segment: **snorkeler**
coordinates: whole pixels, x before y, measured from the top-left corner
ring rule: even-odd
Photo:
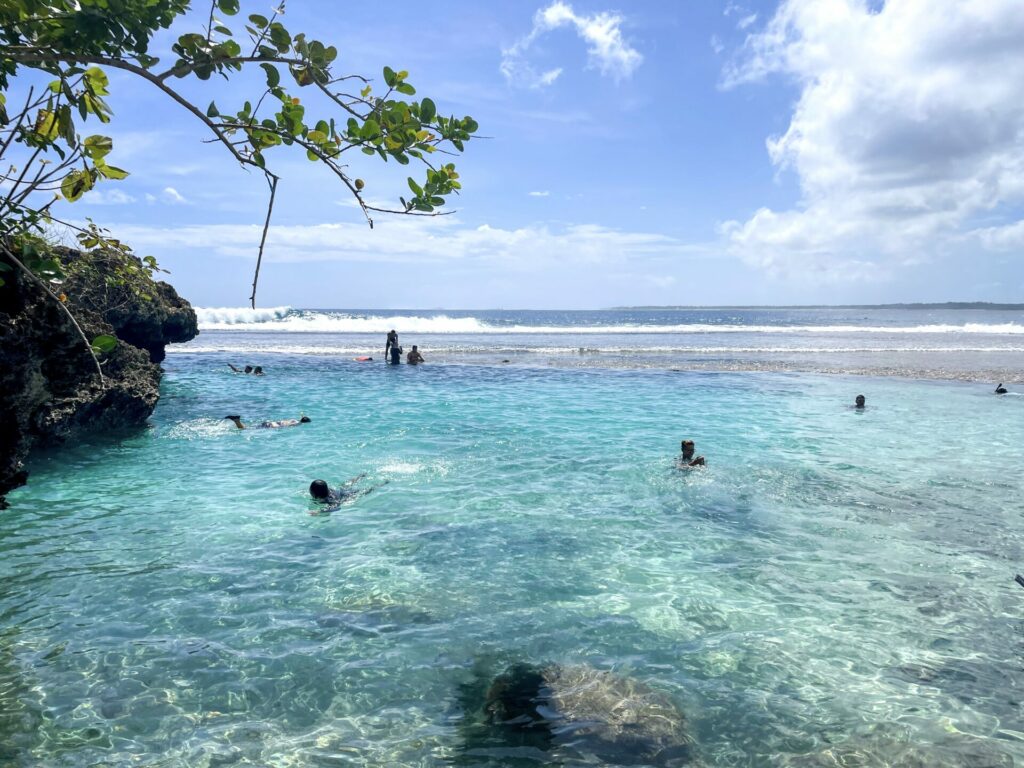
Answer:
[[[854,408],[860,410],[865,409],[866,405],[866,399],[864,395],[861,394],[856,396]]]
[[[693,440],[683,440],[681,443],[681,449],[682,453],[679,462],[679,467],[682,468],[705,466],[706,462],[704,456],[694,456],[695,452],[695,444]]]
[[[264,421],[255,425],[255,428],[277,428],[297,426],[306,423],[310,423],[311,419],[307,416],[303,415],[298,419],[288,419],[273,421]],[[242,422],[239,415],[228,415],[223,419],[231,420],[239,430],[247,428]]]
[[[314,480],[310,485],[309,490],[311,497],[317,502],[326,506],[316,511],[311,512],[312,515],[335,511],[344,504],[353,502],[360,497],[364,496],[380,486],[375,486],[363,489],[353,489],[354,485],[366,476],[365,472],[343,483],[336,489],[331,489],[325,480],[320,479]]]
[[[426,362],[423,356],[419,353],[417,345],[413,345],[411,350],[407,356],[407,364],[411,365],[415,365]]]
[[[995,394],[1007,394],[1008,391],[1001,382],[995,389]]]
[[[260,376],[265,375],[262,366],[256,366],[246,365],[242,371],[230,363],[226,363],[233,372],[238,373],[255,375]]]

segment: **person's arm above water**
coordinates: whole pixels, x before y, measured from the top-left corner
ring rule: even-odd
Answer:
[[[241,373],[241,370],[236,367],[232,364],[231,363],[227,363],[228,367],[234,372],[237,373]]]

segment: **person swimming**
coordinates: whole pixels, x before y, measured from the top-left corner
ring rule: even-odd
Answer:
[[[309,492],[314,501],[326,506],[318,510],[312,511],[311,516],[335,511],[344,504],[353,502],[360,497],[368,494],[385,483],[367,488],[356,490],[353,486],[367,476],[365,472],[361,474],[347,481],[336,489],[331,489],[326,481],[321,479],[314,480],[310,485]]]
[[[854,408],[860,410],[865,409],[866,405],[866,399],[864,395],[860,394],[856,396]]]
[[[1007,394],[1008,390],[1004,387],[1002,383],[999,383],[995,390],[995,394]]]
[[[681,440],[681,447],[682,454],[679,460],[679,468],[685,468],[703,466],[707,465],[704,456],[695,456],[695,444],[693,440]]]
[[[277,428],[297,426],[306,423],[310,423],[311,419],[307,416],[303,415],[298,419],[288,419],[273,421],[264,421],[255,425],[255,428]],[[247,428],[242,422],[239,415],[228,415],[223,419],[231,420],[239,430]]]
[[[255,375],[260,376],[265,375],[261,366],[255,366],[247,365],[241,370],[236,367],[231,363],[227,363],[228,366],[233,372],[238,373]]]
[[[423,356],[419,353],[417,345],[413,345],[411,350],[407,357],[407,364],[411,365],[415,365],[426,362]]]

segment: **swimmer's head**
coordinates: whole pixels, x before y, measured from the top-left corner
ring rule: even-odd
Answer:
[[[693,454],[695,450],[695,444],[693,440],[686,439],[681,441],[681,450],[683,454],[688,456]]]
[[[310,423],[311,421],[310,417],[303,415],[300,418],[300,423]]]
[[[256,375],[263,375],[263,370],[261,366],[256,366],[253,370],[253,374]]]
[[[314,499],[321,500],[327,500],[330,494],[328,485],[326,481],[319,479],[312,482],[309,488],[309,492]]]
[[[857,395],[855,399],[855,407],[860,408],[865,408],[866,399],[864,395]]]
[[[254,368],[250,365],[246,365],[244,368],[244,373],[248,374],[252,372]]]

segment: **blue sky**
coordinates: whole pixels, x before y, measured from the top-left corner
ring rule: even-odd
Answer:
[[[337,71],[379,76],[383,65],[410,71],[409,80],[445,112],[473,115],[488,138],[472,141],[458,165],[465,186],[453,216],[430,220],[380,216],[372,232],[335,178],[297,154],[276,156],[281,182],[258,301],[261,306],[412,308],[587,308],[642,304],[752,304],[1024,299],[1024,15],[1017,0],[889,0],[784,0],[780,2],[623,2],[616,0],[412,3],[399,0],[386,4],[290,0],[285,23],[339,48]],[[197,306],[245,305],[265,203],[264,181],[232,163],[191,116],[146,83],[111,72],[115,149],[110,160],[133,174],[56,211],[66,218],[91,217],[171,270],[170,281]],[[212,98],[224,107],[259,92],[259,72],[231,82],[183,83],[182,89],[204,107]],[[391,203],[406,190],[403,169],[370,161],[353,169],[368,181],[368,198]],[[242,0],[243,14],[269,11],[268,2]]]

